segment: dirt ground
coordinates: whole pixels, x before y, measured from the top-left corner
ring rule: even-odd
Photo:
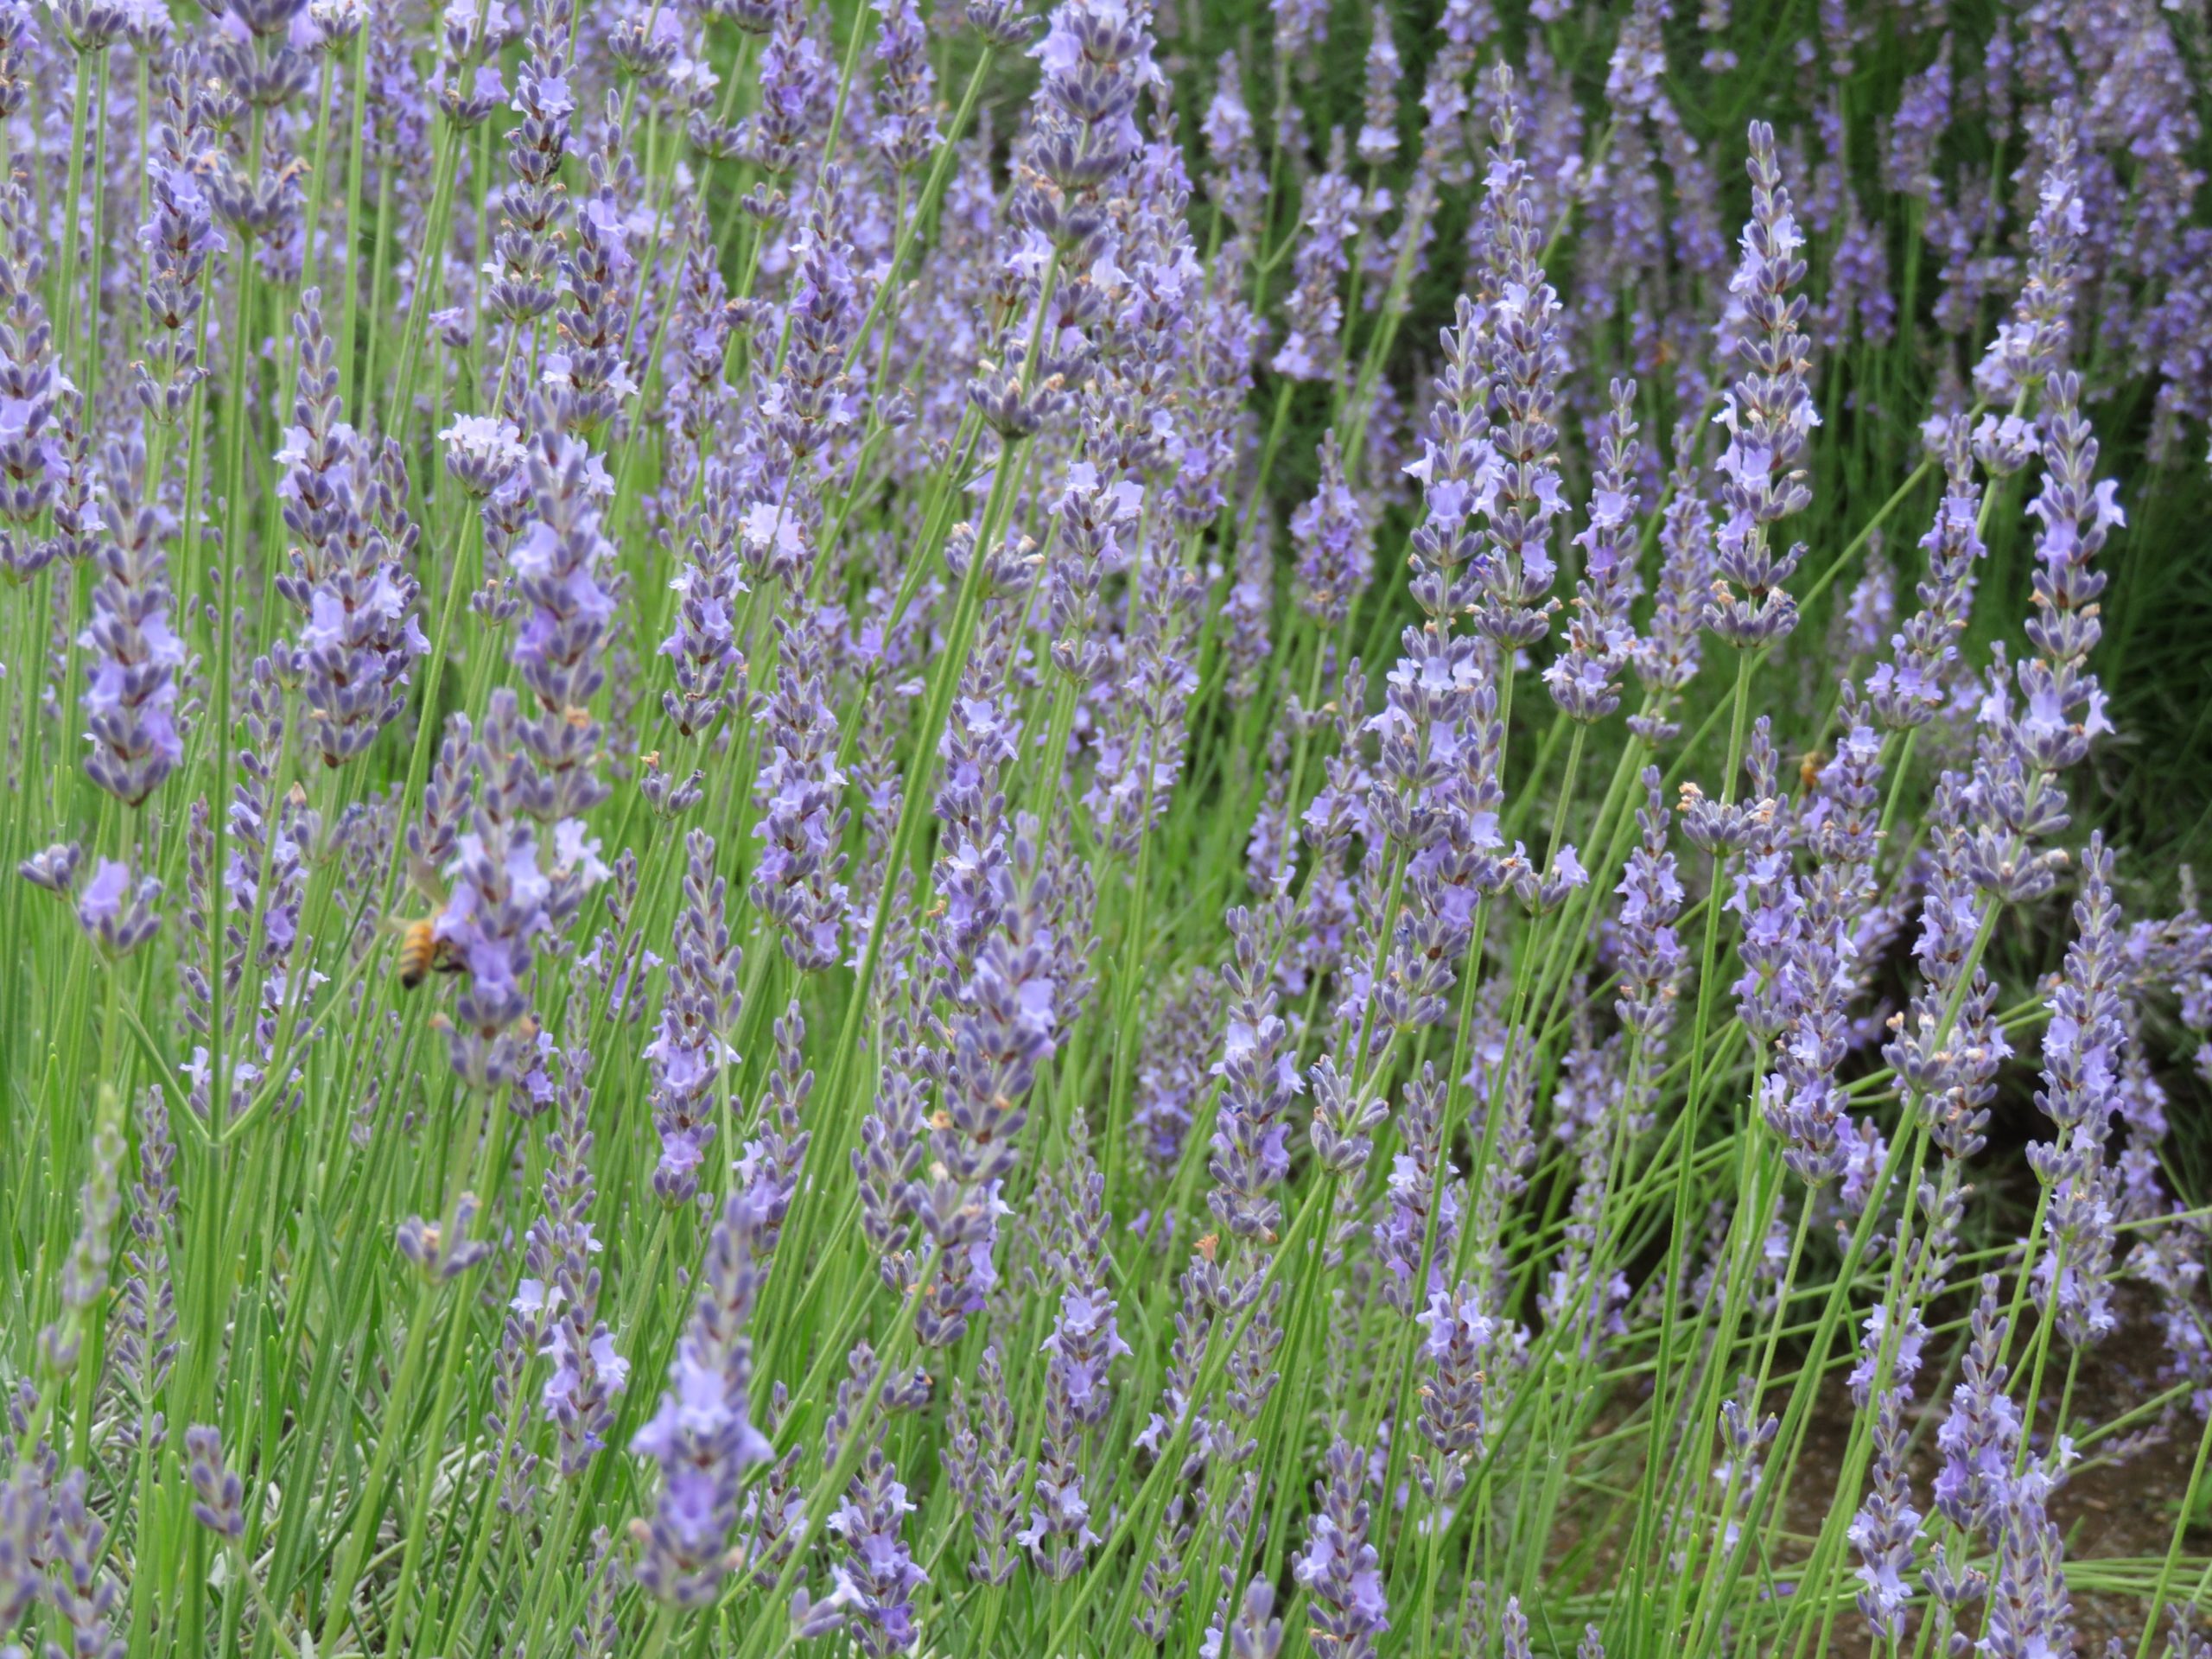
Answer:
[[[2145,1580],[2152,1580],[2169,1545],[2202,1424],[2177,1410],[2096,1440],[2052,1497],[2050,1512],[2063,1531],[2068,1562],[2126,1560],[2137,1564]],[[2078,1442],[2170,1387],[2161,1376],[2162,1350],[2150,1299],[2136,1286],[2121,1287],[2120,1329],[2083,1357],[2075,1377],[2068,1421]],[[1824,1521],[1839,1478],[1856,1408],[1839,1369],[1815,1410],[1788,1501],[1784,1531],[1794,1539],[1788,1561],[1801,1562]],[[2114,1637],[2133,1659],[2147,1610],[2147,1596],[2093,1592],[2069,1580],[2075,1655],[2101,1659]],[[1912,1479],[1915,1507],[1932,1512],[1931,1484],[1940,1465],[1934,1435],[1948,1406],[1954,1377],[1926,1374],[1919,1408],[1911,1419],[1916,1431]],[[2169,1599],[2181,1600],[2193,1592],[2212,1554],[2212,1526],[2190,1532]],[[1838,1617],[1827,1652],[1845,1659],[1872,1659],[1876,1648],[1866,1620],[1851,1609]],[[2042,1449],[2064,1378],[2064,1355],[2059,1354],[2046,1369],[2037,1446]],[[1590,1577],[1601,1582],[1618,1567],[1617,1535],[1600,1542]],[[1923,1538],[1910,1579],[1916,1592],[1930,1555]],[[1969,1611],[1969,1637],[1980,1636],[1980,1608]],[[1571,1527],[1554,1544],[1562,1553],[1574,1545]],[[2153,1653],[2163,1659],[2166,1630],[2163,1624]],[[2212,1606],[2200,1606],[2199,1628],[2212,1616]],[[1915,1638],[1925,1599],[1915,1607]],[[2021,1398],[2025,1386],[2016,1379],[2011,1392]]]
[[[2050,1502],[2050,1515],[2063,1534],[2068,1561],[2124,1559],[2162,1560],[2184,1491],[2200,1423],[2191,1416],[2176,1414],[2095,1442]],[[2078,1440],[2161,1392],[2159,1340],[2148,1301],[2128,1290],[2119,1330],[2085,1355],[2076,1376],[2069,1422]],[[1789,1500],[1789,1529],[1808,1536],[1818,1529],[1841,1464],[1855,1408],[1840,1377],[1823,1397]],[[2101,1656],[2110,1638],[2119,1637],[2132,1659],[2142,1630],[2146,1603],[2135,1598],[2069,1587],[2077,1654]],[[1916,1507],[1931,1510],[1930,1485],[1940,1462],[1933,1436],[1948,1404],[1948,1385],[1940,1396],[1922,1402],[1912,1473]],[[1838,1619],[1833,1651],[1849,1659],[1872,1653],[1866,1624],[1853,1612]],[[2055,1353],[2045,1376],[2037,1449],[2043,1446],[2063,1376],[2063,1359]],[[2212,1529],[2199,1528],[2184,1541],[2185,1558],[2201,1565],[2212,1553]],[[2177,1600],[2194,1589],[2196,1573],[2180,1573],[2171,1594]],[[1925,1546],[1916,1552],[1918,1566],[1927,1562]],[[2164,1630],[2153,1654],[2163,1652]],[[2015,1399],[2025,1392],[2016,1378]],[[2120,1445],[2135,1434],[2132,1450]]]

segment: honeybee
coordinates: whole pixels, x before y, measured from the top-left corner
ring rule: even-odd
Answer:
[[[386,925],[398,933],[399,942],[397,955],[397,978],[403,990],[410,991],[419,987],[430,973],[452,974],[464,970],[467,963],[450,941],[436,938],[436,925],[446,907],[447,895],[435,868],[419,856],[409,859],[410,883],[433,908],[429,915],[411,919],[392,918]]]
[[[1827,764],[1828,757],[1823,750],[1814,748],[1801,758],[1799,770],[1801,786],[1808,794],[1815,790],[1821,772]]]

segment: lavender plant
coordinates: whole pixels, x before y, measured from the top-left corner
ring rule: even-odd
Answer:
[[[2185,866],[2212,817],[2201,525],[2212,498],[2212,209],[2202,6],[1532,0],[1190,6],[1166,0],[0,1],[0,1656],[796,1655],[1540,1656],[2202,1654],[2212,1471],[2211,934]]]

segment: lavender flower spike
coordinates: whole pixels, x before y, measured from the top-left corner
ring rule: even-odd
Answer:
[[[1320,1659],[1365,1659],[1375,1652],[1375,1638],[1389,1629],[1388,1609],[1378,1552],[1369,1540],[1370,1507],[1363,1492],[1368,1481],[1368,1458],[1357,1448],[1340,1440],[1328,1451],[1326,1479],[1316,1484],[1316,1511],[1310,1520],[1308,1546],[1292,1565],[1295,1578],[1310,1592],[1314,1605],[1309,1639]]]
[[[756,1221],[747,1196],[741,1192],[729,1198],[710,1236],[699,1280],[701,1288],[670,1370],[670,1384],[653,1418],[632,1439],[631,1452],[659,1463],[663,1482],[653,1517],[632,1523],[640,1553],[635,1573],[641,1586],[658,1599],[683,1609],[710,1601],[730,1567],[727,1555],[745,1470],[772,1457],[772,1448],[750,1420],[752,1348],[747,1329],[760,1281],[751,1255]]]
[[[1719,330],[1723,346],[1738,370],[1717,418],[1729,437],[1719,463],[1725,512],[1718,534],[1715,563],[1721,580],[1705,613],[1706,626],[1742,650],[1771,643],[1790,634],[1796,623],[1796,602],[1782,587],[1800,561],[1802,547],[1779,550],[1771,544],[1777,524],[1808,506],[1813,498],[1804,461],[1811,431],[1820,422],[1809,392],[1810,341],[1801,330],[1808,299],[1790,291],[1804,280],[1803,240],[1783,176],[1771,127],[1755,121],[1749,135],[1755,212],[1741,234],[1742,259],[1729,285],[1730,300]]]
[[[93,558],[102,575],[93,591],[92,617],[77,644],[93,657],[82,699],[92,746],[85,767],[94,783],[130,806],[141,805],[184,757],[183,737],[176,721],[176,671],[185,662],[185,645],[171,625],[172,603],[163,543],[175,525],[168,512],[141,496],[147,458],[142,443],[111,444],[105,469],[108,496],[101,509],[105,533],[95,540]]]

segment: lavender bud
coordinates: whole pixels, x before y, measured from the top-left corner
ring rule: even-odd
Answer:
[[[68,897],[81,859],[81,847],[77,842],[55,843],[18,864],[18,874],[32,885],[56,896]]]
[[[199,1425],[188,1427],[185,1436],[188,1479],[194,1495],[193,1518],[219,1536],[234,1541],[243,1538],[245,1524],[242,1507],[244,1488],[240,1477],[226,1465],[219,1430],[211,1426]]]

